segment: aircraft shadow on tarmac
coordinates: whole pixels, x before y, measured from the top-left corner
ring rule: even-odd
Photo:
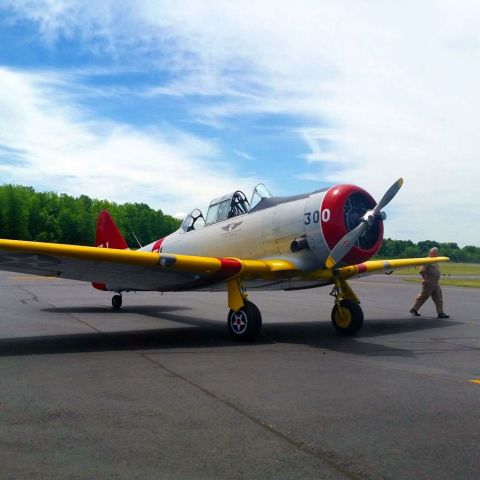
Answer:
[[[190,307],[174,305],[163,305],[159,306],[124,306],[120,311],[113,312],[111,307],[90,306],[86,307],[55,307],[42,309],[42,311],[52,313],[62,313],[74,315],[77,314],[90,314],[95,313],[102,314],[106,314],[110,313],[114,316],[122,315],[126,313],[131,314],[150,315],[159,318],[165,318],[163,314],[166,312],[185,310],[191,310]]]
[[[165,349],[228,347],[251,346],[276,343],[306,345],[316,348],[368,356],[391,356],[414,357],[415,353],[408,349],[366,342],[365,339],[386,335],[392,335],[449,326],[458,322],[435,319],[404,319],[367,321],[359,334],[354,337],[344,337],[335,333],[330,323],[326,321],[319,322],[265,323],[261,337],[254,343],[239,343],[229,337],[225,323],[207,319],[195,318],[170,312],[189,309],[188,307],[168,306],[125,307],[125,313],[134,313],[186,325],[194,328],[176,327],[109,332],[93,331],[89,333],[23,337],[0,339],[0,356],[74,353],[79,352],[122,351]],[[106,308],[92,307],[70,307],[42,309],[53,314],[60,313],[76,314],[106,312]]]

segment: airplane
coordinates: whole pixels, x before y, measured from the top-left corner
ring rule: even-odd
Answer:
[[[361,187],[349,184],[340,184],[299,195],[278,197],[272,196],[263,184],[257,184],[249,201],[243,192],[239,190],[212,200],[205,217],[199,209],[194,209],[186,216],[178,230],[136,250],[130,249],[108,211],[99,212],[96,229],[96,247],[0,239],[0,269],[10,271],[91,282],[96,289],[113,292],[112,307],[116,311],[122,307],[122,292],[139,291],[175,292],[182,291],[227,291],[228,306],[227,325],[231,335],[235,340],[252,341],[261,333],[262,317],[257,306],[248,299],[247,291],[268,290],[297,290],[331,285],[334,302],[330,320],[339,334],[354,335],[362,328],[364,318],[359,299],[348,283],[348,279],[374,273],[391,273],[394,269],[448,261],[448,257],[370,260],[382,246],[386,215],[382,210],[397,194],[403,183],[401,177],[386,192],[378,203]]]

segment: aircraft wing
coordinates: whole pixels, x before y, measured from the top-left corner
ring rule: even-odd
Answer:
[[[448,257],[372,260],[360,264],[308,272],[299,271],[293,263],[286,260],[254,260],[230,258],[221,258],[172,254],[59,244],[0,239],[0,270],[92,282],[106,285],[109,290],[178,290],[199,289],[223,282],[240,275],[246,280],[253,279],[271,280],[275,282],[279,280],[293,277],[309,281],[318,281],[320,285],[330,283],[336,278],[348,279],[376,273],[389,272],[397,269],[449,261]]]
[[[405,268],[449,261],[449,257],[427,257],[423,258],[396,259],[386,260],[372,260],[359,264],[342,267],[338,268],[321,270],[312,274],[318,278],[341,278],[346,279],[354,277],[358,277],[378,273],[390,273],[395,270]]]
[[[225,281],[238,275],[244,278],[257,278],[272,279],[281,278],[284,273],[297,270],[292,263],[284,260],[243,260],[232,258],[219,258],[149,252],[48,243],[0,239],[0,269],[15,272],[92,282],[106,285],[109,290],[179,290],[201,288]]]

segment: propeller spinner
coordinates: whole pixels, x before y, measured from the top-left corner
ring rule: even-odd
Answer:
[[[395,196],[403,184],[403,179],[399,178],[387,191],[382,198],[374,208],[368,211],[361,217],[359,225],[344,235],[337,243],[330,253],[325,263],[326,268],[333,268],[352,248],[361,236],[378,220],[384,219],[386,218],[385,214],[381,211]]]

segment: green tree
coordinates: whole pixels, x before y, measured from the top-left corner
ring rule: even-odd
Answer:
[[[4,238],[19,239],[30,240],[30,234],[28,226],[28,219],[29,215],[24,193],[21,187],[10,185],[6,185],[2,190],[0,194],[0,223]]]
[[[134,232],[141,242],[145,244],[170,233],[179,227],[180,221],[142,203],[128,203],[121,205],[105,200],[92,199],[85,195],[76,198],[66,194],[57,194],[53,192],[37,192],[31,187],[8,185],[1,185],[0,190],[0,237],[16,239],[91,245],[94,245],[96,220],[101,210],[108,210],[125,236],[129,245],[134,248],[139,247],[133,235]]]

